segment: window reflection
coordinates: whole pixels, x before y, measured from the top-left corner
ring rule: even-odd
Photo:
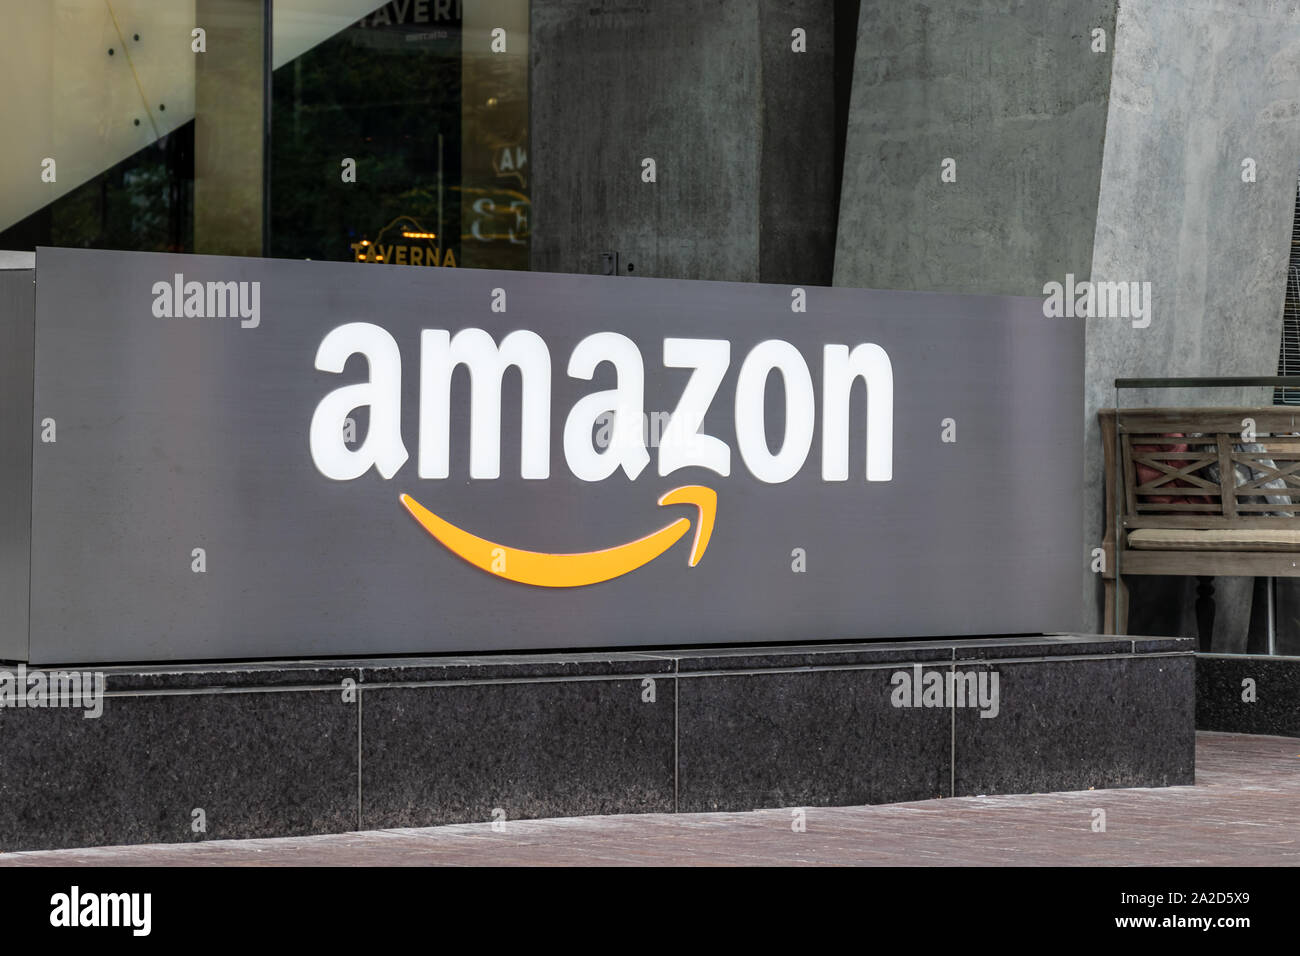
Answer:
[[[61,0],[26,13],[24,22],[0,41],[0,53],[12,63],[24,56],[48,68],[63,86],[16,118],[27,152],[7,151],[16,168],[0,191],[0,248],[22,250],[47,245],[181,252],[216,252],[432,267],[528,268],[530,226],[527,0],[311,0],[277,0],[270,9],[271,43],[262,41],[267,0],[146,0],[121,7],[105,0]],[[37,193],[22,174],[49,154],[60,160],[59,180]],[[257,108],[257,60],[275,66],[266,84],[270,110]],[[207,49],[191,51],[190,33],[201,18],[207,26]],[[237,95],[220,96],[222,73],[242,78]],[[344,160],[353,162],[355,175],[344,177]]]

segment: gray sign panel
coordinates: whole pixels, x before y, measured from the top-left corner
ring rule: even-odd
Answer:
[[[246,658],[916,637],[1074,629],[1079,621],[1082,324],[1044,318],[1039,300],[705,282],[45,249],[37,257],[30,655],[38,663]],[[714,520],[707,542],[696,534],[710,511]]]

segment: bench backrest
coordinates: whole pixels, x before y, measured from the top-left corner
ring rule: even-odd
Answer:
[[[1145,408],[1101,409],[1099,415],[1106,466],[1107,539],[1111,538],[1117,513],[1124,528],[1295,528],[1298,518],[1279,516],[1278,512],[1293,512],[1291,501],[1300,506],[1300,409],[1282,405],[1249,407]],[[1282,480],[1286,488],[1264,487]],[[1258,444],[1263,450],[1248,450],[1245,446]]]

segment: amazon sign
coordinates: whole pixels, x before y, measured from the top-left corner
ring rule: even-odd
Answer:
[[[848,640],[1053,631],[1076,628],[1081,600],[1082,334],[1080,325],[1043,319],[1040,300],[652,279],[41,249],[37,258],[33,378],[30,659],[39,663],[285,657]]]
[[[552,359],[545,341],[533,330],[513,330],[498,344],[486,330],[471,327],[453,334],[443,329],[421,331],[419,479],[449,479],[453,372],[463,365],[469,374],[469,476],[481,480],[500,478],[502,379],[507,369],[517,369],[520,377],[520,476],[530,480],[550,478]],[[401,436],[401,353],[397,342],[385,329],[370,323],[348,323],[328,333],[317,352],[316,368],[341,374],[351,356],[364,355],[370,375],[368,382],[341,387],[321,401],[312,419],[312,458],[321,474],[337,480],[353,480],[373,468],[391,480],[410,457]],[[570,377],[589,381],[603,364],[613,369],[614,387],[581,396],[568,413],[562,430],[565,463],[574,477],[590,482],[606,480],[620,470],[630,480],[636,480],[650,460],[643,429],[646,402],[644,359],[635,341],[624,334],[605,331],[586,336],[574,348],[566,367]],[[815,428],[814,388],[807,362],[790,343],[770,338],[754,346],[741,364],[736,382],[734,434],[746,469],[759,481],[776,484],[794,479],[809,457]],[[689,527],[682,520],[628,544],[579,554],[540,554],[487,541],[452,525],[404,493],[400,501],[431,535],[472,564],[513,581],[541,586],[568,587],[596,584],[633,570],[668,549]],[[892,467],[893,381],[889,356],[875,343],[824,345],[822,480],[847,481],[851,390],[859,378],[866,388],[866,480],[889,481]],[[657,450],[659,477],[694,467],[725,477],[731,474],[731,447],[702,428],[729,370],[731,345],[727,339],[664,338],[662,359],[666,367],[690,370]],[[694,504],[700,509],[690,565],[697,566],[709,539],[716,508],[716,492],[705,486],[688,486],[667,491],[658,504]],[[773,453],[767,433],[765,407],[767,381],[779,374],[785,396],[783,432]],[[355,431],[352,413],[360,407],[368,410],[370,426],[366,440],[355,451],[347,446]],[[507,291],[501,286],[491,290],[493,311],[508,311]],[[592,444],[603,420],[611,425],[612,438],[601,451]],[[791,300],[807,295],[804,289],[795,289]]]

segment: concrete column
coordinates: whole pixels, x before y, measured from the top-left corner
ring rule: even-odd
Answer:
[[[852,5],[788,0],[761,0],[759,8],[762,84],[758,212],[759,220],[759,279],[763,282],[830,286],[832,278],[837,193],[835,143],[836,112],[834,95],[835,31],[853,29],[853,22],[840,23],[840,8]],[[794,53],[795,29],[805,32],[806,53]]]
[[[207,52],[195,54],[195,157],[194,224],[195,252],[206,254],[257,256],[263,253],[263,224],[266,204],[264,167],[267,100],[265,5],[270,0],[196,0],[196,24],[206,30]]]
[[[620,0],[534,0],[532,14],[533,269],[585,273],[602,272],[602,252],[620,253],[620,274],[705,279],[828,282],[834,194],[833,5],[829,0],[763,0],[759,4],[674,0],[651,4]],[[794,29],[805,30],[806,53],[794,51]],[[645,182],[647,158],[654,161],[654,182]]]
[[[872,0],[861,5],[841,195],[834,279],[836,285],[914,290],[1039,295],[1046,280],[1088,273],[1096,218],[1115,16],[1115,0],[952,0],[938,5],[906,0]],[[1093,29],[1104,30],[1105,52],[1094,52]],[[949,171],[956,181],[942,181],[946,159]]]
[[[834,276],[836,286],[1041,296],[1046,282],[1091,273],[1116,24],[1116,0],[960,0],[933,6],[906,0],[872,0],[861,5],[845,153]],[[1098,486],[1099,473],[1086,476],[1090,496]],[[1090,592],[1085,617],[1094,617]],[[1062,620],[1062,630],[1080,625]],[[1089,565],[1080,554],[1081,575]]]

